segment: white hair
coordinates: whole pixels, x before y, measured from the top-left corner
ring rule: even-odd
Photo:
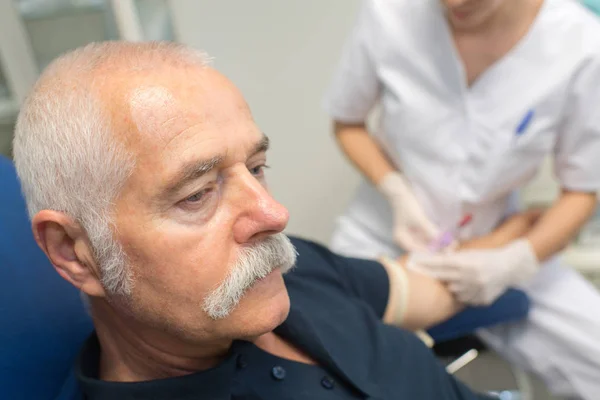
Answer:
[[[63,212],[79,223],[88,235],[97,262],[101,270],[103,286],[110,294],[130,295],[133,282],[124,251],[114,237],[115,227],[112,220],[113,203],[133,170],[135,161],[124,145],[115,138],[113,124],[105,105],[110,103],[110,99],[100,99],[98,95],[100,87],[118,72],[131,75],[143,71],[150,71],[158,65],[181,66],[205,66],[210,62],[205,53],[180,44],[165,42],[132,43],[124,42],[93,43],[65,54],[48,66],[23,104],[17,120],[13,149],[16,168],[21,182],[30,217],[45,209]]]

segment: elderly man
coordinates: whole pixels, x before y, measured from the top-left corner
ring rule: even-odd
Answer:
[[[75,367],[82,390],[88,399],[284,399],[349,398],[410,399],[474,399],[478,397],[446,373],[416,336],[390,324],[419,329],[446,319],[461,308],[438,282],[405,270],[396,263],[342,258],[310,242],[293,240],[299,252],[298,268],[283,279],[283,275],[295,264],[296,253],[289,239],[281,233],[288,220],[287,210],[267,193],[264,175],[268,139],[256,126],[246,103],[232,83],[208,65],[205,54],[173,43],[113,43],[93,44],[65,55],[47,68],[23,106],[18,121],[14,145],[15,161],[29,207],[35,238],[60,275],[87,296],[96,330],[84,347]]]

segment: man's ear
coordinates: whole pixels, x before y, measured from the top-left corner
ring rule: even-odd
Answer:
[[[90,296],[104,297],[105,293],[100,281],[100,272],[94,260],[92,249],[84,229],[75,221],[64,213],[50,210],[42,210],[32,218],[32,228],[36,242],[45,253],[59,274],[73,285]]]

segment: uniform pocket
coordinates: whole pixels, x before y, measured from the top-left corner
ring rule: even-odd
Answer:
[[[502,157],[502,162],[498,164],[498,169],[495,174],[496,180],[499,184],[498,189],[503,190],[505,193],[522,187],[535,177],[546,156],[549,152],[549,148],[544,144],[537,141],[533,141],[526,144],[515,145],[510,149],[508,149]]]
[[[553,137],[552,132],[536,129],[533,125],[520,135],[515,135],[515,128],[502,127],[495,129],[480,125],[476,127],[478,134],[474,136],[474,141],[469,145],[470,150],[468,160],[464,173],[471,195],[468,199],[476,202],[483,201],[492,201],[521,187],[528,182],[535,176],[545,157],[553,149]]]
[[[508,145],[507,152],[511,154],[529,154],[533,155],[541,153],[546,154],[552,150],[554,145],[555,137],[554,133],[548,129],[541,129],[535,132],[527,132],[519,136],[514,136]]]
[[[494,173],[492,178],[497,184],[495,189],[497,190],[496,194],[501,194],[521,188],[532,180],[537,173],[547,155],[552,151],[553,145],[552,139],[549,134],[546,136],[542,133],[538,133],[529,138],[519,138],[508,145],[501,156],[501,160],[497,165],[497,169]]]

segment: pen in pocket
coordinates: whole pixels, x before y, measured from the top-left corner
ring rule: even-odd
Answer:
[[[517,127],[515,132],[515,136],[518,137],[522,136],[526,131],[532,120],[535,113],[533,109],[532,109],[527,112],[527,113]]]

